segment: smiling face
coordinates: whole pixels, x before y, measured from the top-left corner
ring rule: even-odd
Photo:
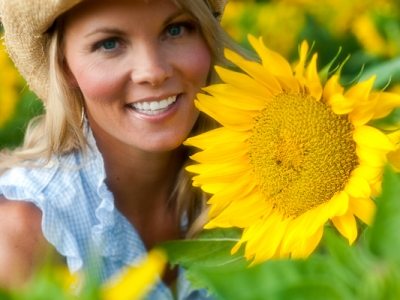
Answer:
[[[201,33],[199,24],[187,13],[178,8],[172,1],[160,0],[87,0],[68,13],[65,19],[64,40],[64,51],[72,83],[81,90],[85,101],[86,112],[96,139],[105,142],[122,144],[139,151],[152,152],[168,151],[177,148],[189,134],[198,116],[198,112],[194,105],[195,95],[206,82],[210,70],[211,56],[209,49]]]

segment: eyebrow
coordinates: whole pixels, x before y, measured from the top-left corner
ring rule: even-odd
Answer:
[[[120,35],[124,33],[120,30],[120,29],[108,27],[99,27],[101,28],[97,28],[93,31],[92,31],[85,35],[85,37],[88,37],[94,35],[98,33],[105,33],[115,35]]]
[[[87,37],[100,33],[104,34],[119,35],[123,35],[124,33],[123,31],[117,28],[109,27],[99,27],[85,35],[85,37]],[[182,10],[178,10],[166,18],[164,22],[163,21],[163,26],[165,26],[169,23],[176,18],[180,17],[182,15],[186,14],[186,12]]]

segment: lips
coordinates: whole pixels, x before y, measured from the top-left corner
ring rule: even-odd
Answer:
[[[177,99],[177,95],[172,96],[168,97],[167,98],[155,101],[150,101],[136,102],[129,105],[130,108],[133,109],[139,113],[147,115],[155,115],[160,114],[168,110],[170,106],[171,106],[175,103]]]

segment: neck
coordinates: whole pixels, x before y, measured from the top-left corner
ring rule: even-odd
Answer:
[[[171,197],[175,184],[177,176],[182,166],[185,155],[184,149],[180,148],[170,152],[156,153],[151,153],[140,151],[136,151],[130,147],[117,143],[112,144],[104,142],[100,139],[96,138],[97,144],[104,160],[107,177],[106,181],[108,186],[114,197],[116,206],[119,210],[134,226],[141,236],[147,248],[151,248],[162,241],[180,238],[181,234],[180,229],[180,219],[177,213],[176,208],[172,201]]]

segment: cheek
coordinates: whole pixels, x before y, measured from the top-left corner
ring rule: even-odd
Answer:
[[[192,47],[190,51],[187,51],[185,55],[181,55],[180,58],[182,62],[183,70],[185,76],[187,80],[189,80],[199,89],[205,85],[210,71],[211,61],[211,54],[205,43],[202,43],[193,47]],[[193,49],[197,49],[194,52]]]
[[[77,85],[81,91],[85,99],[97,99],[106,98],[112,96],[116,96],[116,93],[121,90],[121,78],[115,74],[111,75],[110,72],[110,68],[102,68],[101,66],[83,65],[76,66],[76,65],[69,66],[74,77]]]

